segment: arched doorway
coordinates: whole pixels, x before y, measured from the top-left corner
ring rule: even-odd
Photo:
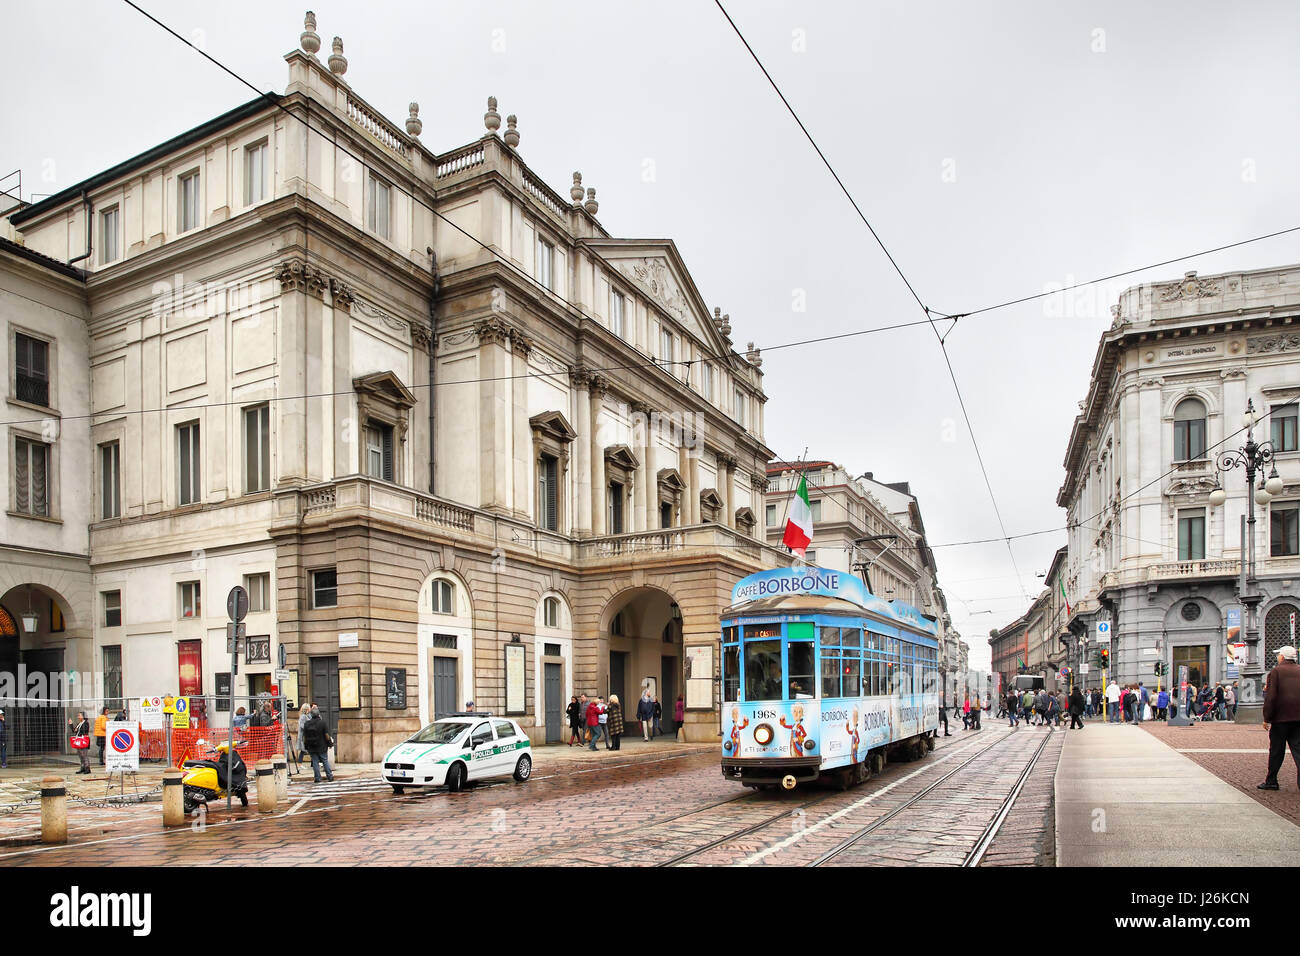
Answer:
[[[1262,666],[1266,672],[1276,665],[1277,651],[1284,646],[1295,646],[1297,629],[1300,629],[1300,606],[1286,602],[1275,605],[1266,613],[1264,625],[1264,642]]]
[[[9,760],[66,753],[66,718],[80,709],[92,715],[96,704],[92,668],[80,656],[88,650],[89,642],[74,625],[67,602],[59,595],[41,585],[28,583],[12,587],[0,597],[0,706],[5,712]]]
[[[682,616],[680,608],[670,593],[648,585],[620,592],[610,600],[601,616],[602,629],[610,644],[606,687],[596,692],[619,696],[628,725],[628,735],[639,734],[635,720],[637,702],[647,688],[658,699],[662,710],[661,727],[666,734],[677,730],[673,718],[675,699],[682,689]]]
[[[461,711],[474,696],[473,613],[469,588],[460,576],[451,571],[439,570],[426,577],[418,593],[418,664],[419,718],[422,725],[447,714]]]

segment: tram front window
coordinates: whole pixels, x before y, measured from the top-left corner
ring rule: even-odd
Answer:
[[[790,641],[787,646],[788,663],[789,667],[788,698],[793,700],[813,698],[815,689],[814,658],[814,646],[812,641]]]
[[[740,670],[739,645],[724,646],[723,664],[724,700],[730,702],[738,700],[740,677]]]
[[[781,700],[783,688],[781,657],[781,645],[779,640],[746,641],[744,668],[746,700],[750,701]]]

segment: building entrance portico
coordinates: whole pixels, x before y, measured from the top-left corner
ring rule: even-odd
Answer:
[[[661,727],[666,733],[676,730],[672,720],[676,690],[680,685],[682,634],[681,609],[669,593],[654,587],[638,587],[619,593],[609,603],[603,616],[608,622],[604,629],[609,639],[609,668],[606,684],[607,694],[619,695],[629,736],[640,731],[636,718],[637,703],[645,691],[658,698],[662,712]]]

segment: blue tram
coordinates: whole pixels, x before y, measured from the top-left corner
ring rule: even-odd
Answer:
[[[888,759],[919,759],[933,749],[938,726],[938,645],[936,624],[910,605],[872,596],[857,576],[809,566],[763,571],[739,580],[721,620],[722,667],[722,775],[753,787],[783,786],[788,789],[826,774],[844,788],[881,771]]]

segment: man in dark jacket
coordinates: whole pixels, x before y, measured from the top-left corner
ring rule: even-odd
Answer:
[[[328,761],[328,750],[332,743],[325,720],[321,717],[318,706],[313,706],[311,716],[304,726],[302,734],[304,746],[310,756],[315,783],[321,782],[320,771],[322,764],[328,781],[333,781],[334,777]]]
[[[1263,726],[1271,735],[1267,779],[1257,787],[1261,790],[1278,790],[1277,774],[1281,768],[1288,747],[1297,766],[1297,782],[1300,786],[1300,666],[1297,662],[1297,649],[1292,646],[1284,646],[1277,651],[1277,663],[1267,677],[1262,714]]]
[[[1071,721],[1068,729],[1083,729],[1082,716],[1086,705],[1083,694],[1080,688],[1077,685],[1073,690],[1069,702],[1069,713]]]

